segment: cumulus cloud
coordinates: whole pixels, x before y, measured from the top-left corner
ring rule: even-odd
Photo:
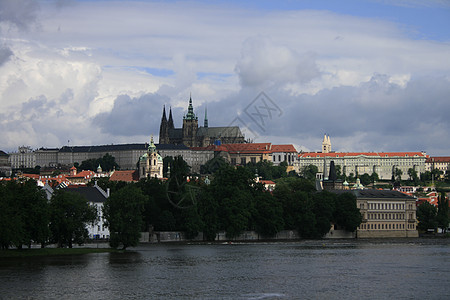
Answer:
[[[280,85],[285,85],[291,83],[307,83],[320,74],[315,61],[315,54],[309,53],[299,54],[288,47],[274,44],[269,38],[257,37],[248,39],[244,42],[241,57],[236,66],[236,71],[243,86],[257,86]]]
[[[159,134],[159,126],[162,114],[163,105],[169,103],[170,99],[166,96],[162,96],[157,94],[146,94],[136,98],[131,98],[126,95],[122,95],[117,98],[114,103],[114,106],[111,112],[98,114],[93,120],[93,124],[97,124],[101,128],[102,132],[116,135],[127,136],[150,135],[152,131],[155,136]]]

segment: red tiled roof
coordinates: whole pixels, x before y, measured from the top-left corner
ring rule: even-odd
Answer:
[[[260,183],[264,184],[268,184],[275,185],[275,182],[274,182],[270,180],[259,180]]]
[[[129,182],[138,181],[139,179],[138,171],[136,170],[125,170],[121,171],[114,171],[109,180],[112,181],[120,181]]]
[[[298,155],[301,158],[306,158],[310,157],[312,158],[319,157],[317,158],[330,157],[334,157],[332,158],[341,157],[364,156],[377,157],[412,157],[416,156],[423,157],[428,157],[427,155],[421,152],[332,152],[328,153],[314,152],[305,152]]]
[[[294,152],[296,153],[297,151],[293,145],[292,144],[289,144],[285,145],[272,145],[272,152]]]
[[[450,157],[429,157],[426,161],[426,163],[438,162],[439,163],[450,163]]]

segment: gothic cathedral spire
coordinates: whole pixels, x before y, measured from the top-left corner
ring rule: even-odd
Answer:
[[[163,113],[160,126],[159,140],[159,144],[165,144],[169,143],[169,138],[168,131],[169,127],[168,126],[168,122],[166,117],[165,104],[163,107]]]
[[[207,108],[205,105],[205,112],[204,127],[207,128],[208,128],[208,123],[207,112]]]
[[[174,129],[174,124],[172,116],[171,106],[170,108],[169,114],[168,125],[168,129]]]

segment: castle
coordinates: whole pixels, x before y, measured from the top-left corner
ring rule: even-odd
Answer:
[[[198,124],[198,117],[194,112],[192,103],[192,99],[190,96],[187,114],[183,115],[183,123],[182,128],[175,128],[174,125],[171,107],[169,111],[169,117],[167,120],[165,106],[163,108],[163,112],[160,127],[159,144],[181,144],[190,147],[206,147],[210,145],[230,144],[239,143],[245,143],[244,137],[239,127],[238,126],[216,127],[209,127],[208,124],[207,112],[205,108],[205,112],[204,125],[199,127]]]

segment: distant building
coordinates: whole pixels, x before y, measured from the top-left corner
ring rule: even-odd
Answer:
[[[450,170],[450,157],[446,156],[448,157],[429,157],[426,161],[426,171],[432,171],[433,169],[437,169],[443,172],[443,176],[445,176]]]
[[[182,144],[188,147],[204,147],[216,144],[245,143],[245,138],[238,126],[218,127],[209,127],[206,109],[205,112],[204,127],[198,125],[198,117],[194,112],[192,102],[192,98],[190,98],[187,112],[183,117],[183,121],[182,128],[175,128],[171,108],[169,111],[169,117],[167,120],[165,108],[164,106],[160,125],[159,144]]]
[[[6,176],[10,176],[11,174],[11,167],[9,159],[9,155],[3,151],[0,150],[0,174],[3,174]],[[1,178],[1,175],[0,176]]]
[[[87,229],[89,234],[89,238],[94,239],[109,239],[110,235],[109,229],[105,224],[105,220],[103,216],[103,211],[102,211],[104,203],[109,196],[109,188],[106,192],[101,188],[100,188],[95,181],[95,186],[70,186],[64,189],[65,191],[72,192],[80,194],[85,197],[89,204],[97,209],[98,218],[98,222],[95,224],[88,224]]]
[[[150,145],[149,145],[147,153],[145,153],[140,157],[139,162],[139,179],[146,178],[159,178],[159,179],[163,178],[163,160],[156,150],[156,147],[153,141],[153,137],[151,137]]]
[[[339,168],[341,173],[349,176],[352,172],[354,176],[366,173],[370,175],[375,171],[381,179],[388,180],[392,178],[392,175],[395,169],[402,170],[402,178],[407,178],[408,169],[412,168],[419,174],[425,172],[426,160],[430,157],[423,152],[326,152],[331,149],[331,144],[329,136],[325,136],[322,145],[324,152],[302,152],[298,154],[298,160],[296,164],[296,169],[300,172],[305,166],[312,165],[317,166],[319,173],[328,173],[329,170],[324,170],[324,166],[329,169],[329,162],[333,160],[337,168]]]
[[[11,168],[15,169],[20,168],[34,168],[36,165],[36,157],[34,152],[31,147],[27,146],[20,146],[19,148],[18,146],[18,151],[16,152],[9,153],[9,160]]]

